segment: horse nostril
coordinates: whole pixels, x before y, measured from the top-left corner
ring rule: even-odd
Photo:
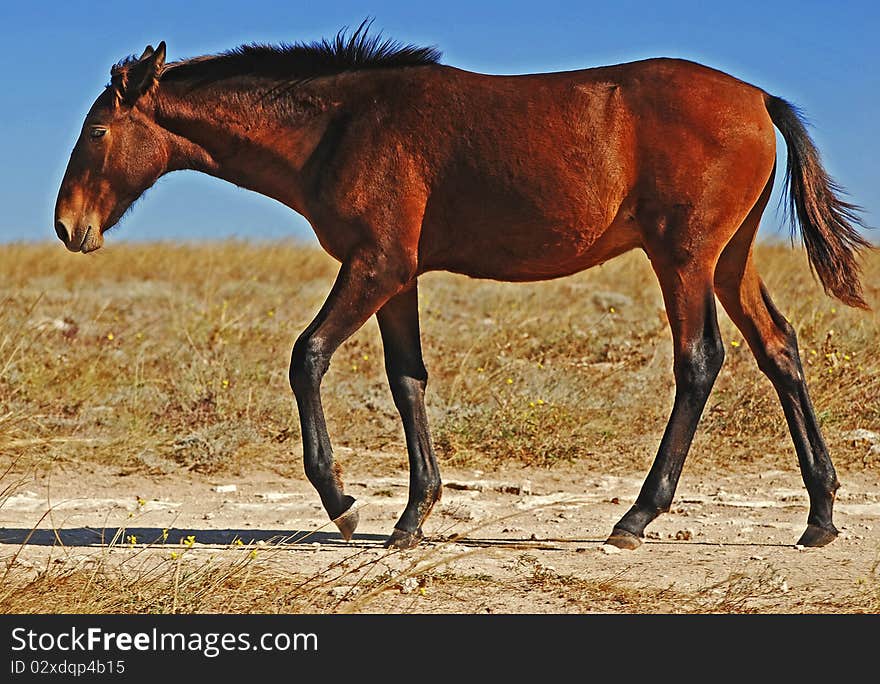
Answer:
[[[65,225],[62,221],[58,220],[55,223],[55,227],[56,233],[60,240],[65,243],[69,242],[70,237],[69,233]]]

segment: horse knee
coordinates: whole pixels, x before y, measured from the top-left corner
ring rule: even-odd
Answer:
[[[416,376],[404,374],[389,374],[389,383],[391,391],[395,404],[399,409],[403,406],[410,406],[415,403],[423,401],[427,384],[427,373],[424,372]]]
[[[289,381],[294,394],[299,397],[317,387],[329,367],[329,355],[325,353],[321,341],[311,336],[303,336],[299,338],[293,348],[289,370]]]

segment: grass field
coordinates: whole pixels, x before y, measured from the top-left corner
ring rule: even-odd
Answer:
[[[297,442],[299,430],[287,375],[291,345],[321,304],[332,283],[337,264],[319,250],[287,244],[253,245],[233,242],[202,246],[115,245],[90,257],[73,257],[57,246],[6,246],[0,259],[0,444],[1,452],[40,460],[86,460],[145,470],[176,464],[210,472],[256,462],[290,470],[290,442]],[[641,469],[649,464],[670,407],[673,387],[670,336],[658,288],[645,257],[634,252],[602,267],[559,281],[520,285],[471,280],[447,274],[427,274],[420,285],[423,345],[430,376],[428,403],[439,456],[449,464],[484,464],[516,459],[539,467],[601,454],[603,468]],[[758,266],[778,305],[796,327],[814,402],[838,465],[853,468],[876,466],[880,458],[842,447],[842,433],[880,426],[880,325],[876,313],[851,310],[824,296],[811,277],[803,253],[778,246],[759,249]],[[727,357],[700,428],[690,467],[728,465],[776,453],[787,467],[793,457],[773,388],[760,373],[738,331],[720,314]],[[402,441],[401,428],[385,382],[378,328],[372,320],[336,353],[323,387],[330,432],[338,445],[377,450]],[[877,306],[880,283],[880,255],[871,254],[864,278],[869,300]]]
[[[89,257],[69,255],[58,245],[5,245],[0,256],[0,471],[6,468],[5,487],[21,473],[89,464],[135,473],[242,473],[257,467],[300,478],[298,421],[286,374],[291,346],[330,290],[337,264],[319,250],[298,245],[225,242],[199,245],[113,244]],[[670,408],[673,389],[670,336],[657,283],[643,254],[630,253],[599,268],[559,281],[522,285],[477,281],[447,274],[427,274],[420,281],[423,346],[430,377],[427,403],[441,466],[491,468],[510,461],[545,470],[563,463],[584,463],[612,474],[647,473]],[[783,245],[762,245],[756,263],[777,304],[797,330],[809,387],[836,465],[842,470],[870,472],[880,466],[880,450],[851,438],[857,428],[880,432],[880,323],[876,313],[852,310],[825,296],[811,276],[803,251]],[[687,467],[690,471],[796,465],[780,405],[738,332],[722,312],[719,319],[728,357],[708,404]],[[338,350],[324,383],[324,406],[333,443],[359,451],[403,450],[402,430],[385,382],[378,328],[373,320]],[[125,574],[118,576],[110,604],[75,604],[66,609],[132,611],[196,608],[181,597],[125,602]],[[55,582],[85,582],[74,573],[41,586],[30,581],[30,595],[6,573],[0,595],[12,612],[47,601]],[[203,593],[198,609],[224,609],[210,588],[240,581],[247,562],[186,576]],[[863,280],[870,305],[880,307],[880,253],[867,255]],[[377,474],[400,472],[403,462],[383,463],[368,462]],[[174,562],[160,570],[140,569],[174,583]],[[253,596],[244,609],[265,609]]]

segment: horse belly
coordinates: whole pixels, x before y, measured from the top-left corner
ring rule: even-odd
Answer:
[[[438,227],[439,239],[433,240],[431,226],[424,226],[421,244],[422,270],[445,270],[474,277],[508,281],[535,281],[567,276],[603,262],[638,245],[638,235],[621,215],[609,220],[583,215],[576,220],[562,224],[549,220],[529,222],[514,221],[511,216],[499,216],[495,221],[462,221],[457,224]]]

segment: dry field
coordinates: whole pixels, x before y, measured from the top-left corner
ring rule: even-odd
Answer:
[[[5,245],[0,256],[0,605],[1,612],[880,612],[880,359],[878,314],[851,310],[826,297],[811,277],[803,252],[780,245],[761,245],[756,260],[776,303],[796,327],[812,395],[842,482],[837,518],[843,536],[826,549],[799,552],[792,547],[806,520],[806,500],[780,407],[737,330],[720,314],[727,358],[695,440],[672,512],[654,523],[648,543],[634,553],[604,555],[600,541],[636,494],[661,436],[672,399],[671,346],[659,290],[644,255],[632,253],[586,273],[549,283],[512,285],[433,273],[421,278],[423,345],[430,374],[428,405],[441,469],[451,486],[427,526],[430,542],[412,553],[385,552],[380,545],[404,504],[407,478],[402,431],[386,385],[377,325],[372,320],[337,352],[323,386],[328,425],[350,490],[365,506],[360,534],[347,546],[333,533],[301,471],[298,421],[286,374],[290,348],[330,289],[337,265],[321,251],[289,243],[113,244],[89,257],[69,255],[60,245]],[[866,258],[864,280],[870,304],[880,308],[880,253]]]

